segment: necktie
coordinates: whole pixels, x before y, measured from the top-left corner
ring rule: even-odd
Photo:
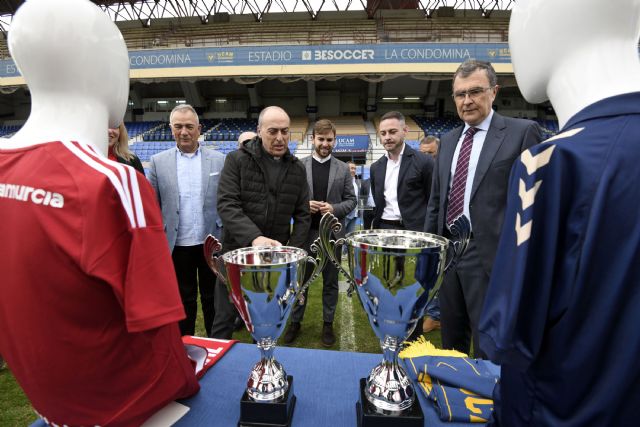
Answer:
[[[449,195],[447,215],[446,224],[451,225],[455,219],[463,213],[465,191],[468,173],[469,161],[473,143],[473,138],[475,134],[479,129],[471,126],[467,130],[458,156],[453,183],[450,190]]]

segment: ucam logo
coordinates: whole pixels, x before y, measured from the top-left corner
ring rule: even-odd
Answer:
[[[313,59],[317,61],[346,60],[370,60],[374,59],[374,49],[338,49],[334,50],[326,49],[321,49],[313,51]],[[303,60],[310,60],[311,51],[303,51]],[[309,57],[305,57],[306,53]]]

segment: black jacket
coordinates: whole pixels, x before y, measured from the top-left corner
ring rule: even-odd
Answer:
[[[116,156],[117,161],[122,164],[125,164],[131,166],[138,171],[144,175],[145,175],[144,168],[139,158],[134,154],[131,160],[130,161],[123,158],[119,156]]]
[[[432,175],[434,164],[432,157],[412,149],[409,145],[405,144],[404,152],[400,166],[397,191],[398,206],[406,229],[416,231],[422,231],[424,226],[428,201],[430,196]],[[388,160],[386,154],[372,164],[370,177],[371,189],[375,204],[372,228],[379,228],[383,211],[386,205],[384,191],[387,164]]]
[[[223,252],[249,246],[256,237],[263,236],[277,240],[284,244],[297,247],[303,247],[309,230],[310,221],[308,188],[305,169],[301,162],[288,151],[282,158],[285,169],[275,197],[275,203],[269,203],[267,179],[265,168],[268,164],[265,158],[266,154],[262,147],[262,142],[259,136],[240,145],[239,149],[227,155],[218,186],[218,212],[223,224]],[[291,218],[295,223],[291,228]]]

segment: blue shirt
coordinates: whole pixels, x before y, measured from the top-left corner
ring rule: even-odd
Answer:
[[[191,246],[203,244],[205,236],[205,230],[203,210],[202,181],[202,155],[200,147],[193,153],[184,153],[176,148],[177,175],[179,199],[179,219],[176,246]]]
[[[560,134],[524,152],[515,164],[511,174],[505,222],[479,327],[480,347],[493,361],[502,365],[502,378],[496,396],[495,414],[500,424],[507,426],[637,426],[640,404],[640,218],[640,93],[631,93],[601,100],[572,117]]]

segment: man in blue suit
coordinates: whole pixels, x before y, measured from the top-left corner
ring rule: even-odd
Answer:
[[[195,332],[198,286],[200,290],[200,296],[206,332],[210,335],[215,312],[214,301],[215,278],[204,257],[203,244],[205,238],[209,233],[220,237],[220,229],[222,225],[217,212],[217,192],[220,173],[224,164],[224,156],[218,152],[201,147],[198,141],[201,129],[198,116],[194,108],[186,103],[174,108],[170,116],[170,126],[177,146],[152,156],[150,162],[149,179],[157,195],[162,213],[164,225],[179,285],[180,293],[187,317],[180,324],[181,334],[192,336]]]
[[[471,221],[472,237],[466,251],[453,271],[446,275],[440,291],[442,346],[469,353],[472,336],[476,355],[482,357],[477,340],[477,327],[484,300],[504,218],[509,174],[515,159],[525,150],[541,141],[541,131],[534,121],[504,117],[493,110],[492,105],[499,88],[495,71],[489,62],[467,60],[460,65],[453,78],[453,97],[458,114],[465,124],[442,136],[433,176],[433,183],[427,211],[425,231],[449,237],[449,226],[459,215],[465,215]]]

